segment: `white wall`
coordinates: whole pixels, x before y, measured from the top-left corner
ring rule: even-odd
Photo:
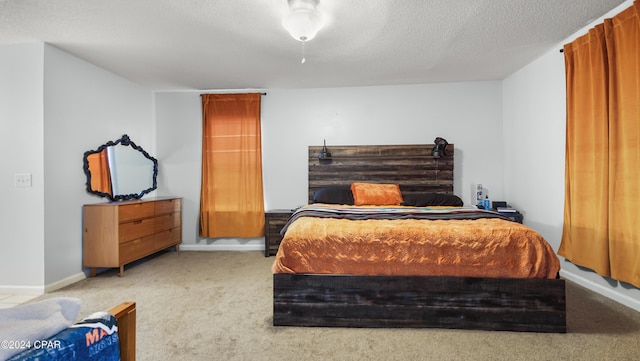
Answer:
[[[45,284],[49,285],[69,277],[76,277],[81,270],[82,258],[82,205],[86,203],[99,203],[107,200],[85,193],[85,178],[82,166],[83,152],[95,149],[108,141],[113,141],[126,134],[137,144],[152,154],[156,152],[152,92],[116,75],[73,56],[50,45],[45,45],[44,100],[45,197]]]
[[[2,202],[0,209],[0,228],[2,232],[0,239],[0,293],[41,293],[43,289],[44,275],[44,219],[43,194],[44,190],[43,113],[43,65],[44,53],[42,44],[0,45],[0,124],[2,164],[0,168],[0,198]],[[14,176],[19,173],[30,173],[32,177],[32,188],[14,188]]]
[[[0,293],[42,293],[45,289],[56,288],[85,277],[82,268],[82,205],[86,203],[98,203],[106,200],[86,193],[82,161],[84,152],[96,148],[110,140],[116,140],[126,133],[135,142],[153,154],[155,150],[155,135],[153,113],[153,92],[48,45],[34,42],[33,44],[0,46],[0,122],[3,139],[0,145],[3,156],[0,188],[5,207],[2,207],[2,251],[0,255]],[[13,183],[14,173],[32,173],[33,186],[29,188],[14,188]]]
[[[506,195],[515,207],[523,210],[525,223],[540,232],[550,243],[557,252],[562,235],[564,204],[565,128],[566,124],[564,56],[559,51],[563,44],[570,42],[607,17],[611,17],[632,5],[632,1],[628,1],[574,35],[534,62],[505,79],[503,83],[504,97],[504,141],[505,163],[505,185]],[[640,290],[630,285],[600,276],[589,270],[578,267],[565,260],[562,263],[561,275],[586,287],[640,311]]]
[[[177,93],[157,93],[155,98],[156,110],[156,121],[157,157],[159,162],[158,183],[157,193],[164,196],[171,196],[182,197],[183,232],[183,245],[195,245],[198,237],[199,221],[199,207],[201,174],[202,126],[201,103],[200,93],[190,92],[179,92]],[[253,241],[256,246],[259,241]]]
[[[512,205],[524,213],[524,223],[539,231],[551,244],[556,251],[559,246],[563,223],[565,132],[565,113],[564,70],[563,55],[556,49],[503,81],[504,111],[504,140],[503,151],[505,155],[505,185],[506,195]]]
[[[325,138],[329,148],[333,145],[382,144],[430,144],[438,135],[443,137],[456,146],[454,191],[468,204],[476,197],[473,188],[476,183],[482,183],[494,199],[503,198],[502,109],[502,95],[501,82],[470,82],[421,85],[315,89],[270,89],[262,100],[262,129],[265,205],[267,209],[296,207],[307,202],[307,146],[320,145]],[[183,197],[183,223],[183,249],[201,249],[207,245],[227,247],[234,249],[254,249],[263,245],[262,240],[207,240],[198,238],[198,218],[201,165],[201,130],[202,124],[200,92],[166,92],[156,94],[156,112],[158,144],[158,153],[161,164],[158,193]]]

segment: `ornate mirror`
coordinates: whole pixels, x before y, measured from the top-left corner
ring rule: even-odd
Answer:
[[[158,161],[138,146],[125,134],[119,139],[114,142],[110,141],[95,150],[91,150],[84,153],[83,166],[87,178],[86,185],[87,192],[103,197],[107,197],[112,201],[138,199],[157,188]]]

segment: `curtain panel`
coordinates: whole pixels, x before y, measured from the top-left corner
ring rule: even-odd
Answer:
[[[257,93],[251,94],[202,94],[203,129],[202,164],[202,176],[200,210],[200,235],[208,238],[231,237],[249,238],[264,236],[264,210],[263,193],[260,113],[261,95]]]
[[[589,268],[603,276],[608,276],[640,287],[640,213],[636,209],[640,200],[640,4],[637,0],[631,7],[591,29],[589,33],[564,46],[567,98],[567,117],[564,226],[561,245],[558,253],[578,265]]]

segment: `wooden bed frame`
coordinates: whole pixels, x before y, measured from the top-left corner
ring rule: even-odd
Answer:
[[[119,344],[121,357],[121,361],[135,361],[136,357],[136,302],[124,302],[107,311],[116,317],[118,329]]]
[[[274,306],[273,325],[280,326],[396,327],[434,327],[443,328],[566,333],[566,304],[564,279],[511,279],[452,277],[331,275],[306,274],[273,274]],[[454,144],[448,144],[446,156],[436,158],[431,155],[433,144],[421,145],[359,146],[328,146],[332,159],[320,161],[317,156],[322,146],[309,146],[309,200],[317,188],[329,186],[344,186],[359,181],[399,184],[403,193],[435,192],[453,193]]]

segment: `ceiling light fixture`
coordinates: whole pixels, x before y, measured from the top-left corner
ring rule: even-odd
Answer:
[[[295,40],[302,42],[302,58],[301,63],[305,63],[306,60],[304,55],[305,43],[313,39],[323,24],[322,16],[317,9],[317,6],[320,0],[288,0],[289,11],[282,21],[283,26]]]
[[[317,8],[319,0],[288,0],[289,8],[289,12],[282,20],[283,27],[288,31],[293,38],[299,41],[304,42],[312,40],[316,35],[318,31],[322,26],[322,17]]]

